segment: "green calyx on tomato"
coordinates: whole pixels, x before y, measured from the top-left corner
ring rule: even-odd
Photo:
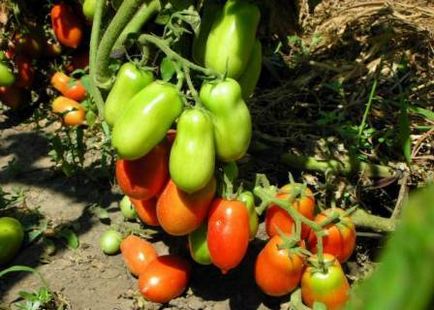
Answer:
[[[177,88],[172,84],[161,81],[154,81],[136,94],[128,103],[128,107],[125,111],[115,123],[113,127],[112,136],[112,144],[120,158],[131,160],[139,158],[145,155],[157,144],[165,138],[167,132],[177,117],[181,114],[183,107],[183,103],[181,97]]]
[[[256,40],[245,71],[243,73],[237,80],[242,90],[242,96],[244,100],[247,100],[253,93],[260,76],[262,65],[262,47],[260,41]]]
[[[119,205],[121,212],[125,219],[130,220],[134,220],[137,218],[137,214],[133,205],[130,199],[126,194],[121,200],[119,204]]]
[[[192,232],[188,236],[189,249],[192,259],[200,264],[205,265],[209,265],[212,263],[208,247],[207,240],[207,224],[205,220],[201,226]]]
[[[105,231],[100,238],[100,242],[99,242],[101,250],[106,254],[111,255],[118,253],[120,249],[120,245],[122,240],[122,235],[117,231],[112,229],[108,229],[110,230]]]
[[[11,69],[5,64],[0,62],[0,86],[10,86],[16,81],[15,76]]]
[[[260,18],[260,12],[257,6],[251,2],[240,0],[228,0],[224,6],[222,11],[217,15],[211,27],[205,49],[205,66],[234,79],[240,77],[246,68],[248,62],[253,49],[258,25]]]
[[[247,208],[249,216],[250,240],[254,239],[258,230],[259,224],[258,216],[255,209],[255,203],[253,194],[249,191],[245,191],[240,194],[239,193],[238,200],[239,200],[244,203]]]
[[[180,117],[177,126],[177,133],[170,153],[169,168],[171,178],[179,188],[188,193],[193,193],[205,187],[213,177],[215,164],[215,156],[213,122],[205,110],[195,108],[189,109],[183,112]]]
[[[232,79],[228,78],[222,81],[205,82],[200,89],[200,98],[205,106],[211,113],[214,126],[214,136],[216,151],[218,158],[225,162],[237,160],[243,157],[247,151],[250,142],[252,131],[252,126],[250,113],[244,101],[241,96],[241,89],[238,83]]]
[[[137,93],[153,81],[153,75],[151,71],[142,70],[132,63],[125,63],[120,68],[117,74],[115,82],[110,92],[109,93],[105,103],[104,116],[105,121],[111,126],[113,126],[115,122],[123,113],[127,108],[130,101]]]
[[[307,267],[304,272],[301,281],[301,292],[303,301],[307,306],[312,307],[315,302],[323,303],[327,308],[332,310],[337,309],[342,309],[349,297],[350,287],[340,264],[334,256],[329,254],[324,254],[323,263],[319,262],[318,257],[314,256],[309,259],[310,266]],[[318,266],[322,264],[324,266]]]
[[[22,226],[20,222],[14,218],[8,217],[2,217],[0,220],[0,266],[7,263],[15,257],[19,250],[22,244],[24,237],[24,231]]]

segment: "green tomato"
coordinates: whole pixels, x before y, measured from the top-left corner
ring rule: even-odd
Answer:
[[[238,200],[239,200],[244,203],[247,208],[249,216],[250,239],[250,240],[254,239],[256,235],[258,230],[259,224],[258,216],[255,209],[255,205],[254,198],[253,194],[249,191],[244,191],[238,196]]]
[[[170,175],[175,184],[184,191],[188,193],[193,193],[205,187],[210,181],[214,174],[215,162],[215,155],[213,126],[211,118],[206,114],[209,112],[195,108],[184,111],[181,115],[178,122],[176,136],[170,154],[169,167]]]
[[[82,7],[82,11],[85,17],[88,21],[93,21],[94,15],[95,15],[97,0],[84,0],[83,6]]]
[[[132,63],[124,63],[121,67],[118,73],[114,84],[106,100],[104,110],[104,120],[111,126],[113,126],[115,122],[123,113],[127,108],[130,101],[137,93],[153,81],[153,72],[141,70]]]
[[[200,264],[205,265],[209,265],[212,263],[207,243],[207,225],[206,220],[201,226],[192,232],[188,236],[188,241],[190,253],[193,260]]]
[[[5,64],[4,63],[0,63],[0,86],[11,86],[15,81],[15,76],[10,68]]]
[[[222,81],[205,82],[202,86],[200,92],[200,98],[205,106],[211,113],[214,126],[214,133],[216,152],[219,158],[225,162],[237,160],[244,156],[248,148],[250,142],[252,131],[252,126],[250,113],[244,101],[241,96],[241,89],[237,81],[228,78]]]
[[[22,244],[24,237],[24,232],[22,226],[20,222],[14,218],[8,217],[2,217],[0,220],[0,265],[6,264],[12,259],[13,259],[18,252]]]
[[[99,242],[101,250],[106,254],[111,255],[118,253],[120,249],[120,245],[122,240],[122,235],[117,231],[112,229],[108,229],[110,230],[105,231],[102,235]]]
[[[252,52],[256,36],[256,33],[260,18],[260,12],[257,6],[250,2],[242,0],[228,0],[224,6],[222,11],[217,15],[213,23],[206,43],[205,52],[205,66],[223,74],[226,73],[227,77],[236,78],[240,77],[246,68],[250,56]]]
[[[126,110],[115,123],[112,132],[112,145],[121,159],[134,160],[146,155],[154,146],[163,140],[175,119],[181,114],[183,107],[183,103],[181,97],[177,88],[172,84],[161,81],[154,81],[139,92],[131,99]]]
[[[262,65],[262,47],[260,41],[256,40],[245,71],[243,73],[237,80],[239,83],[242,90],[242,96],[245,101],[252,95],[260,76]]]
[[[130,220],[134,220],[137,218],[137,214],[135,209],[131,202],[129,197],[125,195],[122,199],[119,204],[121,212],[125,219]]]

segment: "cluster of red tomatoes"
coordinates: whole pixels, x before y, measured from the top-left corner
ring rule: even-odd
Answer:
[[[302,297],[305,304],[312,307],[315,302],[320,302],[326,305],[328,309],[340,309],[348,299],[350,287],[340,264],[346,261],[351,255],[355,247],[356,235],[354,224],[344,210],[337,208],[327,209],[314,216],[315,200],[310,190],[306,187],[303,193],[293,202],[291,207],[306,218],[313,221],[322,227],[322,255],[318,255],[318,239],[316,234],[307,224],[302,224],[300,232],[301,240],[297,247],[285,246],[285,244],[294,232],[294,220],[285,210],[276,205],[270,205],[267,210],[265,218],[266,232],[270,238],[257,257],[255,265],[255,280],[262,291],[271,296],[282,296],[291,292],[300,285]],[[284,200],[288,198],[296,187],[300,188],[301,184],[291,184],[282,186],[275,197]],[[308,259],[305,253],[309,253]],[[308,252],[299,249],[308,250]]]
[[[78,69],[83,69],[88,66],[88,45],[85,39],[88,29],[80,7],[62,2],[58,4],[53,4],[50,11],[51,29],[45,30],[41,27],[39,17],[35,16],[29,16],[23,17],[22,24],[9,26],[11,32],[4,52],[0,58],[0,102],[16,110],[27,105],[31,101],[30,90],[34,87],[34,81],[45,81],[47,73],[50,74],[46,68],[55,66],[53,59],[59,59],[63,63],[65,71],[70,73]],[[53,112],[61,113],[66,125],[78,125],[84,121],[84,108],[78,103],[86,97],[86,90],[80,82],[60,71],[51,76],[51,85],[61,93],[62,97],[57,98],[53,104]],[[35,85],[40,88],[46,85]],[[10,18],[11,24],[15,20]],[[42,92],[38,90],[38,96]]]

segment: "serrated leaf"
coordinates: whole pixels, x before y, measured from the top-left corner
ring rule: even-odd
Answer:
[[[166,57],[161,61],[160,68],[161,76],[164,81],[170,81],[176,72],[176,65],[172,60],[167,57]]]
[[[65,228],[58,233],[58,237],[59,237],[65,240],[68,247],[72,249],[77,249],[79,246],[79,240],[77,236],[74,231],[70,230],[72,229]]]

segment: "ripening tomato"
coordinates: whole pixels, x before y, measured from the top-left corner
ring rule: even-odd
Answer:
[[[312,266],[308,266],[302,275],[301,284],[301,292],[303,301],[307,306],[312,307],[315,301],[325,304],[328,310],[335,310],[343,308],[349,297],[350,287],[340,264],[334,256],[329,254],[324,254],[324,271],[320,268]],[[316,264],[319,263],[315,256],[311,260],[316,260]]]
[[[143,200],[147,200],[159,194],[169,178],[168,165],[169,151],[166,143],[162,142],[154,147],[147,155],[135,160],[128,160],[118,159],[116,162],[116,178],[119,185],[123,192],[131,198]]]
[[[85,99],[87,95],[87,92],[80,80],[75,80],[68,76],[62,72],[57,72],[52,75],[51,82],[52,86],[60,92],[64,96],[79,102]]]
[[[210,206],[216,191],[216,181],[214,176],[209,183],[202,189],[194,193],[189,194],[179,189],[173,181],[169,180],[164,190],[157,201],[157,208],[156,208],[158,220],[163,229],[169,234],[179,236],[188,234],[198,228],[206,217]]]
[[[53,101],[52,106],[52,112],[62,114],[64,124],[68,126],[72,126],[81,125],[85,120],[85,111],[83,107],[77,102],[71,99],[62,96],[59,96]]]
[[[158,303],[166,303],[182,294],[186,288],[190,279],[191,267],[187,260],[175,255],[164,255],[158,257],[150,263],[146,269],[139,275],[138,287],[140,292],[147,300]]]
[[[272,204],[267,209],[265,218],[266,230],[269,237],[279,234],[278,233],[277,226],[284,234],[291,234],[296,224],[288,212],[276,205]],[[292,204],[292,207],[308,219],[313,220],[314,216],[315,200],[313,194],[307,187],[298,199],[297,197]],[[288,199],[291,194],[296,188],[305,185],[301,184],[292,183],[284,186],[277,192],[276,198],[281,199]],[[302,238],[307,238],[309,234],[310,228],[306,225],[302,223]]]
[[[209,213],[207,237],[207,241],[212,263],[221,269],[223,274],[236,267],[243,259],[247,250],[250,234],[249,216],[248,211],[243,202],[236,200],[228,200],[220,198],[216,198],[213,202]]]
[[[145,224],[151,226],[160,226],[157,215],[156,210],[156,203],[157,201],[155,197],[147,200],[142,200],[131,198],[130,199],[131,202],[136,212],[139,219]]]
[[[279,246],[283,244],[283,238],[279,235],[274,235],[267,243],[256,258],[254,273],[256,283],[265,294],[272,296],[283,296],[294,290],[299,284],[304,268],[304,260],[302,256],[293,251],[286,249],[279,249]]]
[[[324,253],[328,253],[334,255],[340,263],[345,262],[351,255],[354,250],[356,242],[356,233],[354,224],[349,215],[344,215],[345,211],[339,208],[331,208],[323,211],[315,217],[314,221],[318,224],[329,218],[337,212],[338,214],[342,215],[340,223],[331,223],[325,226],[326,234],[323,238],[323,249]],[[317,239],[315,234],[311,230],[308,240],[308,249],[313,253],[317,253]]]
[[[34,68],[33,68],[31,59],[25,56],[17,56],[15,60],[18,71],[17,80],[15,85],[18,87],[23,88],[27,88],[27,89],[31,87],[33,83],[35,72]]]
[[[22,106],[24,103],[28,94],[26,91],[14,85],[7,87],[0,87],[0,102],[8,106],[12,109],[15,110]]]
[[[60,43],[68,47],[72,48],[76,48],[80,45],[83,35],[82,25],[78,16],[74,13],[72,8],[69,5],[62,2],[62,3],[53,5],[50,15],[51,15],[51,20],[53,31],[56,37]]]
[[[149,264],[158,256],[156,251],[152,244],[144,239],[134,235],[130,235],[121,241],[120,247],[121,253],[124,261],[128,269],[133,275],[138,276],[145,271]]]

